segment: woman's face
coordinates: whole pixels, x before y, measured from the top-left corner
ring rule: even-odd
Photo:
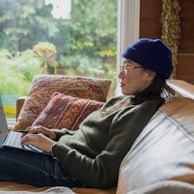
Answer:
[[[154,78],[156,75],[156,73],[148,69],[143,68],[141,65],[131,60],[127,59],[125,59],[123,65],[121,66],[121,70],[119,74],[119,79],[121,80],[120,84],[122,92],[125,95],[135,95],[139,93],[149,86],[152,82]]]

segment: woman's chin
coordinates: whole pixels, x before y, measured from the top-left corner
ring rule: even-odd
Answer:
[[[123,95],[127,95],[127,93],[123,90],[121,90],[121,92]]]

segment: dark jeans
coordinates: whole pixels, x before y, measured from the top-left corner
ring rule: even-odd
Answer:
[[[81,187],[81,184],[74,178],[65,170],[64,170],[59,162],[48,155],[41,154],[20,150],[12,148],[0,148],[0,181],[9,181],[26,184],[29,184],[37,186],[56,186],[77,187]]]

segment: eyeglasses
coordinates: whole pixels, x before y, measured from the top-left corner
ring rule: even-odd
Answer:
[[[134,66],[126,67],[125,65],[121,65],[120,68],[120,72],[121,72],[123,76],[127,76],[126,75],[128,71],[128,69],[133,69],[140,68],[144,68],[140,66]]]

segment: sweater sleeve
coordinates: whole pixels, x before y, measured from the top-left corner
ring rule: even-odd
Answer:
[[[53,131],[54,131],[56,135],[56,139],[54,140],[58,141],[61,136],[69,134],[67,135],[74,135],[76,131],[69,130],[64,128],[65,129],[53,129]]]
[[[105,189],[116,185],[118,176],[119,168],[121,162],[123,158],[128,151],[135,140],[149,120],[156,111],[161,103],[161,101],[148,101],[136,106],[131,109],[127,107],[118,112],[114,117],[110,129],[109,136],[109,140],[104,150],[103,150],[93,159],[81,154],[77,151],[68,147],[69,146],[59,143],[54,145],[52,150],[55,156],[70,173],[74,177],[87,186]]]

